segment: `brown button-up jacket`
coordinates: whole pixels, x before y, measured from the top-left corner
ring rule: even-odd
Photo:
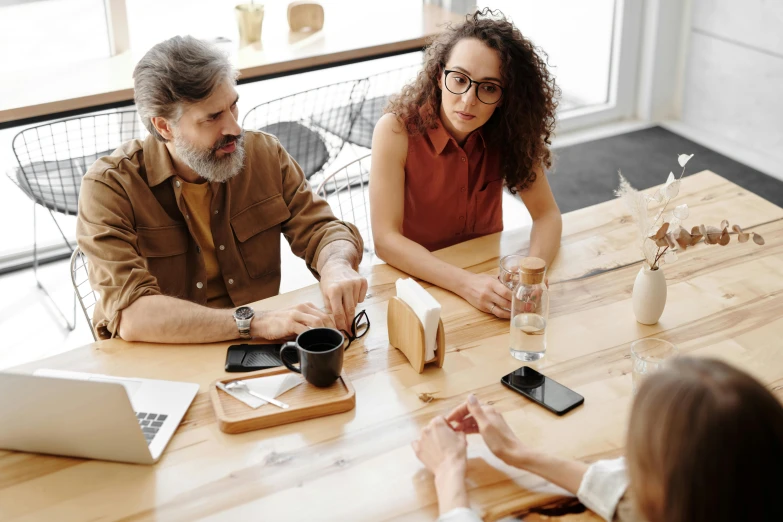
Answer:
[[[111,154],[98,160],[86,173],[81,186],[77,227],[77,243],[88,259],[90,284],[100,297],[93,314],[93,324],[100,338],[109,338],[117,333],[122,311],[142,295],[168,295],[207,305],[207,274],[167,148],[151,136],[145,139],[128,142]],[[321,249],[334,240],[350,240],[361,253],[363,245],[356,226],[336,219],[325,201],[313,193],[300,168],[271,134],[249,131],[245,135],[246,163],[240,173],[225,183],[212,183],[211,229],[215,245],[223,245],[216,252],[226,287],[235,306],[277,295],[280,282],[280,235],[282,231],[296,255],[303,258],[314,275]]]

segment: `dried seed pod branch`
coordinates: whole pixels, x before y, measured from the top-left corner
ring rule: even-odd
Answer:
[[[746,243],[752,234],[743,231],[741,226],[734,224],[729,232],[729,221],[724,219],[721,223],[721,228],[702,224],[692,227],[690,234],[682,225],[674,232],[667,232],[669,223],[665,223],[654,235],[649,236],[647,240],[654,243],[658,248],[650,268],[654,270],[659,267],[665,253],[677,250],[684,251],[702,241],[706,244],[725,246],[729,244],[732,235],[736,235],[739,243]],[[758,245],[764,245],[764,240],[762,236],[756,232],[752,233],[754,243]]]
[[[700,225],[692,227],[690,231],[681,226],[680,222],[688,217],[689,211],[687,204],[678,205],[672,212],[665,213],[671,200],[678,195],[686,164],[694,156],[681,154],[678,158],[678,162],[682,169],[680,176],[676,178],[671,171],[665,184],[651,195],[640,192],[633,188],[624,176],[619,172],[620,184],[614,195],[624,201],[637,227],[641,250],[646,263],[651,270],[656,270],[667,261],[673,261],[677,259],[676,251],[684,251],[702,241],[706,244],[726,246],[730,243],[731,236],[736,234],[739,243],[748,242],[751,238],[756,245],[764,245],[764,238],[755,232],[751,233],[744,232],[738,224],[731,226],[728,220],[722,220],[720,227]],[[661,207],[652,218],[649,212],[650,202],[662,203]]]

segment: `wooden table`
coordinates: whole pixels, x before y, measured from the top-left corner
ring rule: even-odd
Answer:
[[[676,201],[690,205],[688,224],[718,223],[725,217],[763,235],[767,245],[695,246],[666,268],[669,300],[659,325],[643,326],[635,322],[630,301],[632,284],[640,265],[634,227],[620,201],[612,201],[565,215],[562,250],[550,273],[552,303],[547,356],[537,365],[540,370],[586,397],[584,406],[560,418],[498,384],[500,377],[521,365],[508,354],[508,322],[482,314],[454,295],[435,287],[429,290],[442,303],[448,351],[443,369],[429,368],[417,375],[397,350],[388,346],[385,322],[387,300],[395,293],[394,281],[404,274],[386,265],[370,267],[370,296],[365,305],[373,325],[365,339],[347,352],[345,366],[357,390],[357,408],[347,413],[239,435],[227,435],[219,431],[206,393],[211,382],[226,375],[221,371],[227,343],[199,346],[173,346],[105,341],[15,369],[26,373],[43,367],[198,382],[202,389],[159,464],[151,467],[16,453],[0,452],[0,520],[15,520],[237,520],[434,520],[438,511],[432,479],[416,459],[409,444],[433,416],[447,412],[472,392],[499,409],[522,439],[530,445],[568,457],[592,460],[622,454],[631,397],[629,343],[651,334],[672,341],[686,354],[721,357],[751,372],[780,396],[783,374],[783,210],[710,172],[687,177]],[[563,503],[562,493],[531,474],[505,466],[491,455],[481,440],[470,436],[468,480],[472,504],[490,521],[509,514],[526,514],[526,520],[539,520],[542,505]],[[527,247],[529,229],[518,229],[482,238],[440,251],[437,255],[474,272],[496,273],[498,256]],[[258,302],[258,308],[271,309],[309,300],[322,302],[316,286]],[[563,517],[567,520],[596,520],[590,513]]]
[[[241,83],[421,50],[430,38],[440,32],[445,24],[462,20],[466,17],[434,5],[424,4],[419,0],[397,0],[393,2],[360,2],[348,0],[324,0],[325,22],[322,30],[311,34],[290,32],[286,20],[285,3],[267,5],[262,32],[262,42],[233,50],[231,59],[240,72]],[[146,50],[136,54],[132,50],[116,56],[90,60],[57,68],[50,67],[29,71],[12,82],[0,82],[0,129],[106,108],[131,105],[133,98],[133,68]]]

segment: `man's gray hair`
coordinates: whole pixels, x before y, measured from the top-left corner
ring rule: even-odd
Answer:
[[[157,44],[145,54],[134,69],[134,98],[137,110],[142,122],[151,134],[160,141],[167,141],[156,131],[150,119],[154,117],[162,117],[174,123],[178,121],[186,104],[202,101],[210,96],[218,85],[227,80],[235,82],[238,74],[225,54],[214,46],[190,36],[177,36]]]

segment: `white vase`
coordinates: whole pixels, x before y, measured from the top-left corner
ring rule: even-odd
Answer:
[[[650,270],[647,265],[643,265],[638,274],[635,281],[632,294],[633,309],[638,322],[647,325],[652,325],[657,323],[663,312],[666,303],[667,295],[667,288],[665,276],[661,267],[656,270]]]

